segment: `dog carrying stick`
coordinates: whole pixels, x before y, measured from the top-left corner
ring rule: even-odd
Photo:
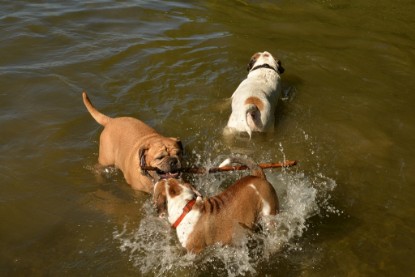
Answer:
[[[244,165],[240,165],[238,166],[233,166],[215,167],[207,169],[208,168],[198,167],[192,167],[182,168],[181,171],[182,172],[186,173],[199,174],[211,173],[222,172],[238,170],[244,170],[248,169],[248,167]],[[283,162],[273,163],[261,163],[257,165],[263,169],[276,168],[285,167],[289,167],[293,166],[297,164],[297,161],[287,160]],[[157,168],[149,166],[145,166],[141,168],[144,170],[158,170]]]

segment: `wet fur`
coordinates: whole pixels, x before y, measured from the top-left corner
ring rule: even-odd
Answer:
[[[248,65],[248,75],[246,79],[242,81],[232,96],[232,112],[230,116],[226,127],[223,132],[226,135],[242,132],[247,132],[250,137],[253,132],[265,132],[274,130],[276,106],[281,93],[280,76],[284,71],[280,61],[275,59],[270,53],[266,52],[259,52],[253,55]]]
[[[181,168],[181,160],[183,147],[179,139],[165,137],[157,133],[155,130],[139,120],[131,117],[123,117],[111,118],[99,112],[92,104],[87,94],[84,91],[82,95],[84,104],[91,115],[96,121],[104,127],[100,135],[99,154],[98,161],[101,167],[114,165],[122,171],[126,180],[134,189],[144,191],[149,193],[153,192],[153,182],[157,181],[160,177],[156,171],[151,171],[145,172],[140,169],[143,162],[146,165],[158,168],[162,173],[175,172]]]
[[[191,252],[198,253],[208,246],[216,243],[225,244],[230,244],[234,242],[236,234],[240,233],[241,228],[253,229],[261,216],[274,215],[278,214],[278,198],[275,190],[272,186],[266,179],[262,169],[252,163],[245,160],[237,159],[231,159],[227,162],[247,164],[251,169],[251,174],[240,179],[227,189],[221,193],[215,196],[207,198],[202,198],[192,186],[176,179],[162,180],[156,184],[153,200],[159,213],[167,213],[169,221],[172,224],[180,215],[184,206],[192,199],[196,199],[196,202],[191,211],[184,218],[182,222],[177,228],[177,233],[182,246]]]

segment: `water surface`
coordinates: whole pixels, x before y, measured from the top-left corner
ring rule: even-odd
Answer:
[[[51,4],[26,1],[0,1],[0,20],[1,32],[0,55],[0,179],[0,272],[4,275],[91,275],[124,276],[143,275],[224,276],[228,275],[311,276],[408,276],[414,273],[413,257],[414,251],[415,152],[413,145],[415,134],[414,97],[415,47],[415,7],[411,1],[315,1],[140,1],[55,1]],[[231,153],[241,153],[261,162],[297,159],[300,165],[286,170],[268,170],[267,175],[279,194],[281,205],[278,233],[257,234],[238,248],[213,247],[197,257],[184,254],[166,223],[156,217],[148,195],[131,190],[120,172],[111,169],[105,176],[97,176],[93,169],[97,159],[99,134],[102,128],[90,117],[82,103],[81,93],[85,89],[94,103],[103,112],[111,116],[135,116],[166,135],[181,138],[185,145],[187,163],[213,167]],[[227,99],[246,76],[246,65],[253,52],[267,50],[280,59],[286,71],[282,76],[284,98],[280,101],[275,133],[227,142],[221,134],[230,113]],[[215,194],[244,173],[189,176],[202,192],[208,195]]]

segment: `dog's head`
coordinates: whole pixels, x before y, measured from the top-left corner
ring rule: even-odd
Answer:
[[[147,173],[156,181],[160,180],[160,179],[172,177],[177,178],[179,175],[182,165],[183,146],[180,140],[175,138],[168,138],[162,137],[152,141],[147,145],[140,148],[138,154],[139,158],[140,166],[148,166],[153,167],[158,169],[155,171],[148,171]]]
[[[247,68],[248,72],[249,72],[259,66],[268,66],[273,69],[280,74],[284,73],[284,68],[282,67],[281,62],[273,57],[269,52],[265,51],[263,52],[258,52],[254,54],[251,58]]]
[[[154,187],[153,202],[156,208],[157,212],[160,217],[164,217],[168,213],[170,209],[175,209],[181,212],[186,203],[193,199],[195,199],[202,195],[190,184],[174,178],[169,178],[167,179],[163,179],[157,182]]]

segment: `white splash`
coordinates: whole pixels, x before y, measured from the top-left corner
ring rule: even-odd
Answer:
[[[220,246],[216,245],[208,248],[200,255],[187,254],[180,245],[175,232],[170,227],[166,220],[158,218],[155,213],[150,200],[145,203],[141,210],[144,213],[140,225],[131,229],[126,226],[121,230],[114,231],[114,238],[119,241],[121,250],[128,253],[130,261],[143,274],[152,273],[157,276],[172,275],[190,276],[202,272],[215,272],[216,276],[236,276],[248,274],[253,275],[257,273],[256,267],[260,263],[270,259],[284,248],[299,250],[297,244],[292,241],[301,237],[308,228],[307,219],[320,213],[322,208],[327,212],[338,212],[335,208],[329,205],[330,193],[337,184],[331,179],[319,174],[313,178],[307,177],[304,173],[292,172],[288,169],[277,173],[268,173],[267,178],[274,186],[279,196],[280,204],[280,213],[270,219],[276,222],[275,228],[265,229],[259,233],[255,233],[241,241],[238,246]],[[212,175],[204,175],[204,183],[198,180],[198,188],[202,187],[205,192],[214,190],[219,191],[220,182]]]

